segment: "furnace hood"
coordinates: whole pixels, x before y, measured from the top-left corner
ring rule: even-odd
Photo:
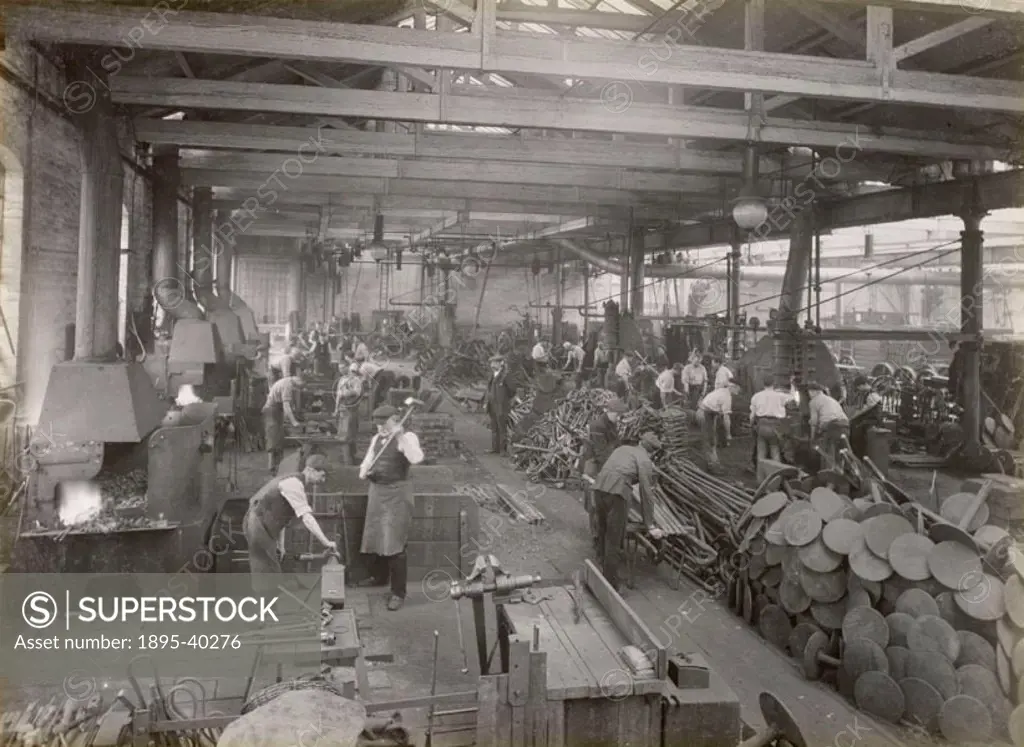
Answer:
[[[107,442],[138,443],[159,426],[167,409],[142,366],[134,362],[101,363],[84,361],[70,361],[55,365],[51,370],[38,422],[40,428],[58,442]]]

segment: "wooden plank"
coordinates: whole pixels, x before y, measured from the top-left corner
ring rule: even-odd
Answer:
[[[566,701],[560,700],[549,700],[546,707],[547,713],[547,739],[548,747],[565,747],[566,743],[565,724],[565,715]]]
[[[583,618],[578,624],[574,622],[572,597],[564,587],[553,587],[547,591],[553,598],[540,603],[541,609],[551,621],[567,634],[568,645],[574,649],[598,686],[596,697],[608,697],[608,687],[610,683],[620,684],[624,679],[621,673],[625,671],[625,665],[621,662],[614,649],[610,648],[594,630],[587,619]]]
[[[693,45],[674,45],[668,59],[656,61],[645,44],[568,36],[497,32],[483,57],[478,36],[454,32],[205,13],[180,12],[162,21],[160,33],[146,35],[146,49],[383,65],[405,65],[430,69],[486,70],[494,73],[551,75],[566,78],[619,80],[625,72],[642,68],[645,82],[754,93],[758,92],[871,101],[888,100],[872,78],[870,66],[861,62],[802,55],[758,52]],[[84,11],[21,7],[8,19],[17,33],[34,40],[105,47],[118,47],[138,35],[138,14],[96,9]],[[926,89],[893,89],[892,103],[918,101],[925,92],[931,105],[1018,111],[1023,104],[1011,81],[1000,81],[1005,91],[995,98],[976,95],[974,88],[979,78],[959,75],[943,75],[955,93],[954,97],[936,96]],[[394,119],[415,119],[383,110],[377,116]],[[323,94],[359,92],[322,89]],[[111,78],[112,90],[124,75]],[[170,105],[188,109],[188,103]],[[209,81],[218,85],[230,85],[222,81]],[[401,94],[416,97],[431,94]]]
[[[619,629],[632,644],[637,646],[655,663],[655,672],[658,680],[667,678],[667,649],[614,589],[590,560],[586,560],[584,566],[584,582]]]
[[[527,747],[548,747],[547,728],[548,709],[547,688],[547,656],[545,652],[532,650],[529,654],[530,660],[529,691],[526,728],[527,734]]]
[[[509,680],[508,675],[501,675],[497,677],[498,714],[496,731],[499,745],[505,745],[510,743],[512,730],[511,723],[511,708],[507,701]]]
[[[511,709],[511,738],[509,744],[513,747],[527,747],[527,705],[530,694],[530,641],[517,640],[510,642],[507,701]]]
[[[892,56],[894,62],[898,62],[915,56],[933,48],[943,45],[960,37],[978,30],[993,23],[995,19],[973,16],[912,40],[893,49]]]
[[[583,598],[584,608],[584,620],[588,622],[600,638],[615,654],[617,659],[622,662],[622,658],[620,652],[629,642],[610,617],[592,596],[585,593]],[[639,679],[634,677],[633,682],[635,694],[656,694],[663,691],[663,681],[658,679]],[[621,663],[623,671],[629,671],[628,665]]]
[[[480,747],[501,747],[498,738],[497,730],[498,720],[498,710],[503,705],[499,703],[498,694],[498,678],[493,676],[482,676],[479,680],[479,692],[476,740],[476,744]]]
[[[534,624],[540,628],[540,649],[548,654],[548,699],[556,699],[590,697],[595,688],[588,670],[573,649],[567,645],[567,641],[556,630],[557,623],[551,622],[538,605],[515,604],[504,606],[504,613],[510,625],[509,640],[532,641]]]

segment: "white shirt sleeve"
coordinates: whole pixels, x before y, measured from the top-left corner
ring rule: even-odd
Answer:
[[[379,439],[379,436],[374,436],[371,441],[360,467],[359,475],[360,479],[365,479]]]
[[[312,513],[312,508],[309,503],[303,483],[297,478],[292,477],[281,481],[278,485],[278,489],[294,511],[297,517],[301,518],[306,515]]]
[[[418,438],[414,433],[406,431],[399,436],[398,445],[399,450],[404,454],[411,464],[420,464],[424,459],[424,455],[421,449]]]

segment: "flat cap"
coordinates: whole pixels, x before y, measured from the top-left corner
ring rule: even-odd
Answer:
[[[662,444],[659,438],[652,432],[645,432],[640,438],[640,445],[646,447],[656,450],[661,448]]]
[[[612,398],[605,405],[605,410],[609,412],[619,413],[620,414],[628,412],[628,407],[620,398]]]
[[[387,419],[397,414],[397,410],[392,406],[388,405],[377,407],[372,413],[372,417],[376,419]]]
[[[322,471],[327,469],[328,462],[326,456],[322,454],[314,454],[307,457],[305,464],[306,468],[320,470]]]
[[[503,355],[497,354],[490,356],[489,362],[502,362],[505,360]]]

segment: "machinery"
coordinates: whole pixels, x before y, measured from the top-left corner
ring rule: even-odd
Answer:
[[[73,361],[55,365],[51,371],[39,423],[50,435],[47,442],[33,449],[34,462],[12,566],[22,572],[140,573],[177,572],[187,567],[200,549],[216,512],[216,475],[213,449],[215,405],[202,403],[168,411],[143,368],[138,363]]]

